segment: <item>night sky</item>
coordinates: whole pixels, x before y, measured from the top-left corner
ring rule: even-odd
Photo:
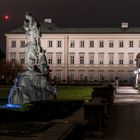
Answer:
[[[52,18],[53,22],[58,26],[67,27],[65,26],[72,27],[120,27],[120,22],[125,21],[129,22],[129,26],[140,26],[140,0],[0,0],[0,47],[4,47],[4,37],[3,39],[4,33],[5,33],[22,25],[23,25],[24,16],[26,12],[27,11],[32,14],[35,18],[42,22],[44,18]],[[9,21],[4,22],[2,17],[5,15],[9,15],[10,18]],[[1,41],[2,38],[2,43]]]

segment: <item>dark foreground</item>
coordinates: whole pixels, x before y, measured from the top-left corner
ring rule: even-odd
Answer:
[[[67,105],[67,110],[63,109],[61,113],[60,110],[58,112],[58,103],[57,106],[58,115],[55,116],[60,116],[48,121],[45,120],[46,117],[43,117],[44,113],[43,114],[39,113],[40,108],[37,109],[36,116],[32,113],[32,117],[34,121],[20,121],[12,123],[9,121],[8,123],[4,122],[1,121],[0,126],[1,124],[0,135],[0,140],[53,140],[57,140],[56,134],[58,137],[59,135],[59,139],[72,140],[72,139],[83,140],[83,139],[88,140],[126,140],[124,139],[131,140],[139,140],[140,138],[140,94],[132,88],[130,87],[120,87],[118,90],[117,94],[115,96],[115,100],[113,105],[111,108],[109,116],[105,119],[104,123],[105,123],[101,130],[103,133],[103,137],[98,138],[93,137],[89,137],[85,132],[87,132],[86,122],[84,118],[83,102],[79,102],[78,104],[73,102],[71,105],[68,103],[64,104],[60,107],[64,106],[65,109]],[[66,111],[67,112],[68,108],[72,108],[69,110],[74,110],[67,113],[65,113],[68,115],[59,115]],[[39,117],[39,116],[43,119],[39,120],[41,121],[34,119]],[[55,112],[54,108],[53,107],[51,111],[51,108],[50,111]],[[64,136],[67,132],[67,136],[65,138]],[[8,124],[6,129],[6,124]],[[30,128],[29,131],[28,130],[27,132],[28,128]],[[7,129],[9,126],[9,130]],[[13,128],[15,128],[15,132]],[[52,115],[54,116],[55,113]],[[5,120],[7,119],[2,118]]]

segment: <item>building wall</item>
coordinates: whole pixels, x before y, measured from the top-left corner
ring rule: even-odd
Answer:
[[[99,80],[114,80],[118,76],[122,81],[126,80],[131,81],[133,77],[133,73],[136,64],[135,59],[138,52],[140,52],[140,34],[43,34],[41,38],[41,46],[46,50],[46,54],[47,58],[50,53],[52,56],[52,64],[49,64],[52,71],[51,76],[52,74],[52,79],[57,77],[62,80],[68,80],[68,76],[70,80],[84,80],[86,79],[90,81]],[[26,47],[20,47],[21,40],[26,42],[26,35],[18,34],[6,34],[6,41],[7,45],[6,50],[6,57],[7,61],[11,61],[11,53],[16,52],[16,59],[20,64],[20,54],[26,51]],[[74,54],[74,64],[70,64],[70,56]],[[92,53],[93,55],[94,63],[90,64],[89,58]],[[57,64],[57,57],[61,54],[61,64]],[[16,47],[14,48],[11,47],[11,42],[16,40]],[[81,54],[84,58],[84,64],[80,64],[80,58]],[[108,64],[110,63],[109,59],[113,53],[113,64]],[[123,57],[123,64],[119,64],[119,57]],[[58,41],[63,42],[61,47],[56,46]],[[52,47],[48,47],[48,41],[52,41]],[[84,40],[84,47],[80,47],[80,42]],[[90,41],[94,41],[94,46],[90,48]],[[100,48],[100,42],[104,41],[104,46]],[[75,42],[74,47],[69,46],[73,41]],[[109,42],[113,42],[113,47],[109,47]],[[123,41],[123,47],[120,47],[119,42]],[[101,59],[103,60],[103,65],[98,61]],[[129,62],[130,56],[133,62]],[[131,41],[132,45],[130,48],[130,42]]]

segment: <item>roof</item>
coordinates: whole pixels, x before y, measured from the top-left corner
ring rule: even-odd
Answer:
[[[137,34],[139,34],[140,32],[140,27],[130,27],[126,29],[122,29],[121,27],[59,27],[57,26],[53,23],[42,23],[41,26],[41,33],[52,34],[134,34],[132,33]],[[13,30],[7,33],[10,34],[24,34],[25,32],[23,28],[24,27],[20,27],[18,28]]]

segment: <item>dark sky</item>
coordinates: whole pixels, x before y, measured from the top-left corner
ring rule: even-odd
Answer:
[[[0,0],[0,39],[4,39],[3,37],[4,33],[9,31],[22,25],[23,25],[24,16],[27,10],[29,12],[41,22],[45,18],[52,18],[56,25],[61,26],[81,26],[104,27],[119,27],[121,22],[125,21],[129,22],[129,26],[140,26],[140,0]],[[7,22],[2,21],[2,16],[6,15],[6,14],[10,16],[10,20]],[[4,47],[4,41],[0,42],[0,47]]]

